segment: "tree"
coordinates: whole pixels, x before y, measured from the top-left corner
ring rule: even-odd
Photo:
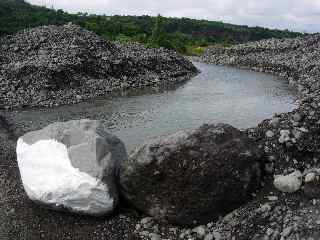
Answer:
[[[154,26],[152,30],[151,41],[151,45],[158,47],[163,46],[166,38],[164,28],[163,21],[163,17],[159,14],[156,19],[156,21]]]

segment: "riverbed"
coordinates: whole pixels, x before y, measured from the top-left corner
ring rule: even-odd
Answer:
[[[296,108],[297,93],[289,87],[287,81],[271,75],[238,69],[230,67],[210,65],[202,63],[194,63],[202,72],[184,84],[174,89],[159,90],[151,89],[125,93],[119,96],[100,98],[93,101],[79,104],[48,109],[33,109],[21,110],[10,113],[17,124],[27,130],[34,130],[56,121],[64,121],[74,119],[86,118],[102,120],[107,129],[122,139],[130,152],[136,146],[153,137],[172,133],[182,129],[197,127],[204,123],[216,123],[220,122],[227,123],[239,128],[253,127],[263,120],[271,117],[275,113],[289,112]]]

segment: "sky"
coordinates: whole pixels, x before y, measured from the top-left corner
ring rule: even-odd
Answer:
[[[198,19],[204,19],[253,26],[260,26],[272,28],[293,30],[307,32],[320,32],[320,15],[320,0],[28,0],[30,3],[43,6],[52,7],[74,13],[79,12],[85,12],[94,14],[119,15],[155,15],[160,14],[164,16],[179,17],[188,17]]]

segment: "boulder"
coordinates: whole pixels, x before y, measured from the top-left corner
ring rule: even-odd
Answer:
[[[251,194],[258,188],[261,174],[259,161],[263,159],[258,149],[243,132],[227,124],[204,125],[197,129],[181,131],[171,135],[156,138],[146,143],[134,151],[127,161],[122,161],[120,169],[120,184],[122,193],[129,203],[145,213],[150,215],[157,219],[184,225],[199,225],[215,219],[224,214],[229,212],[249,200]]]
[[[58,210],[68,210],[75,213],[98,216],[112,213],[118,202],[118,193],[115,181],[118,174],[119,164],[122,160],[126,160],[127,156],[124,145],[117,137],[106,132],[103,128],[99,121],[83,120],[76,120],[62,123],[54,123],[40,130],[28,133],[18,139],[17,148],[17,158],[22,181],[25,191],[30,199],[45,206]]]

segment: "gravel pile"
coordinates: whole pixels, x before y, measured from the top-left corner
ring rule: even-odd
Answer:
[[[23,31],[13,36],[8,36],[0,39],[0,109],[8,109],[26,107],[51,107],[66,104],[72,104],[99,96],[106,95],[117,90],[132,89],[147,87],[163,87],[185,81],[198,72],[192,63],[176,53],[165,49],[147,49],[141,45],[137,44],[124,45],[103,40],[96,35],[77,26],[71,24],[63,26],[45,26]]]

